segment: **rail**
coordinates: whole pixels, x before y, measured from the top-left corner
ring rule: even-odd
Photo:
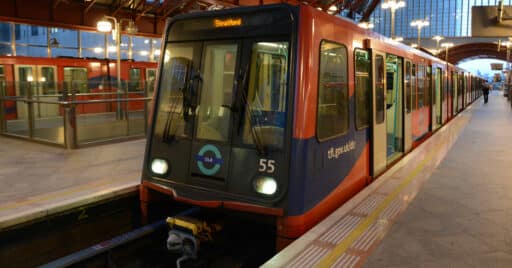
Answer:
[[[0,83],[0,134],[46,143],[54,144],[71,149],[102,143],[144,137],[147,131],[149,112],[149,102],[153,99],[149,96],[153,85],[145,82],[142,90],[119,90],[100,92],[80,92],[76,90],[68,90],[61,88],[42,94],[41,83],[18,82],[4,83]],[[113,90],[110,86],[107,90]]]

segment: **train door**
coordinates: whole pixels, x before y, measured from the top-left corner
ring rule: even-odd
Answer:
[[[385,118],[386,114],[385,110],[386,94],[385,90],[386,88],[385,70],[386,66],[385,55],[378,52],[373,54],[373,84],[372,97],[373,107],[372,112],[373,116],[372,125],[372,143],[373,147],[372,154],[372,174],[374,178],[381,173],[386,168],[387,158],[386,146],[387,136],[386,138],[387,132]]]
[[[441,125],[442,121],[442,99],[441,101],[442,95],[442,72],[441,68],[437,67],[436,69],[435,67],[434,80],[434,84],[432,100],[432,129],[435,130]]]
[[[387,128],[386,134],[387,140],[387,162],[391,163],[403,154],[403,91],[402,87],[403,75],[403,59],[393,55],[387,55],[386,60],[386,117],[385,117]]]
[[[405,95],[404,102],[405,100],[404,121],[404,151],[407,152],[412,148],[412,85],[411,81],[412,77],[412,63],[406,59],[405,64],[405,73],[404,77]]]
[[[16,96],[25,97],[29,96],[34,99],[41,101],[57,101],[56,66],[45,66],[23,65],[15,65]],[[58,116],[58,106],[54,104],[48,104],[36,103],[34,110],[34,114],[37,118],[46,117]],[[28,112],[26,105],[17,105],[17,115],[21,118],[26,118]]]

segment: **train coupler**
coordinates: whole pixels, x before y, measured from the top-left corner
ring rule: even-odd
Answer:
[[[221,226],[217,224],[210,224],[193,218],[182,216],[177,216],[175,217],[168,217],[166,221],[171,229],[169,232],[167,240],[167,247],[170,251],[183,254],[184,255],[177,260],[177,267],[180,267],[180,262],[189,259],[196,259],[200,244],[203,242],[213,241],[213,233],[222,230]]]

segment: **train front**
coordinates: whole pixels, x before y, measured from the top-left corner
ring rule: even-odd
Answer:
[[[151,128],[146,151],[143,174],[143,188],[165,192],[172,195],[175,200],[204,207],[221,208],[279,216],[284,214],[288,182],[290,156],[289,151],[291,138],[293,73],[297,11],[294,7],[280,5],[267,7],[247,8],[185,15],[177,18],[169,23],[165,37]]]

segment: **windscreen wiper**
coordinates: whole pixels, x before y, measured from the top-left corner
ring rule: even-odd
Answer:
[[[193,106],[192,102],[193,98],[191,83],[192,79],[190,79],[193,68],[193,64],[191,63],[186,67],[187,71],[184,81],[183,87],[176,90],[170,89],[168,104],[169,109],[167,112],[167,116],[162,138],[164,142],[169,142],[174,140],[179,124],[176,124],[171,131],[172,122],[177,119],[179,119],[181,115],[186,123],[189,119],[189,111]],[[182,101],[181,106],[181,111],[178,107],[179,107],[179,101],[180,97]],[[178,92],[179,95],[173,97],[173,92]],[[173,115],[179,116],[177,118]]]
[[[242,72],[242,81],[239,88],[236,92],[240,92],[242,101],[244,106],[246,106],[246,119],[249,123],[251,128],[251,135],[257,150],[260,155],[266,155],[265,147],[263,143],[260,138],[260,135],[256,132],[256,127],[260,127],[259,119],[260,117],[258,112],[254,111],[252,105],[248,103],[247,96],[247,90],[244,90],[248,87],[246,85],[247,81],[248,69],[248,63]],[[240,118],[239,123],[238,130],[239,134],[242,126],[242,118]],[[242,112],[242,109],[236,109],[241,112]],[[256,125],[253,124],[256,123]]]

